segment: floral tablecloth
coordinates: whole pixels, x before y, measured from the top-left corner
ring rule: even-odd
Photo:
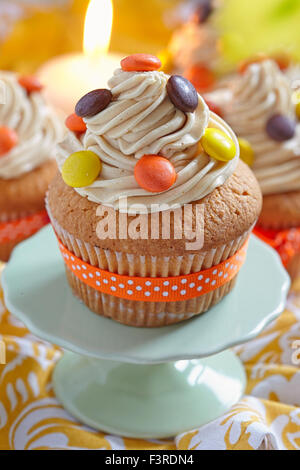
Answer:
[[[245,365],[248,379],[246,396],[224,416],[207,425],[175,437],[172,441],[149,441],[130,439],[104,434],[80,424],[61,407],[54,395],[51,382],[51,376],[55,363],[61,356],[61,351],[58,347],[37,339],[13,316],[5,308],[2,294],[0,294],[0,341],[4,341],[6,348],[6,365],[0,365],[0,450],[19,449],[126,449],[130,450],[145,449],[149,450],[224,449],[287,449],[300,450],[300,280],[293,287],[287,303],[285,312],[256,339],[235,349]]]

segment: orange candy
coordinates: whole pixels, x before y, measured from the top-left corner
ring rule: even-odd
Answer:
[[[134,175],[137,182],[142,188],[149,192],[155,193],[162,192],[167,190],[175,183],[177,176],[175,169],[172,163],[167,159],[158,155],[145,155],[136,163],[134,171]]]
[[[20,76],[18,80],[18,83],[29,93],[34,92],[38,92],[42,90],[43,88],[43,86],[38,79],[34,76],[28,76],[30,75],[26,76]]]
[[[222,113],[221,109],[218,105],[213,102],[209,100],[205,99],[205,101],[210,110],[221,117],[222,117]]]
[[[12,148],[16,146],[18,142],[18,136],[15,130],[12,129],[4,126],[0,127],[0,156],[2,156],[9,152]]]
[[[73,113],[74,114],[69,115],[66,120],[65,122],[66,126],[70,131],[74,132],[83,133],[85,132],[87,128],[85,123],[82,118]]]
[[[122,69],[129,72],[134,71],[155,71],[161,68],[162,64],[159,58],[155,56],[147,54],[134,54],[122,59],[121,64]]]
[[[193,84],[198,91],[207,91],[213,87],[215,83],[216,79],[214,74],[212,70],[203,65],[194,65],[185,71],[184,76],[186,78]]]
[[[287,70],[291,64],[291,59],[289,55],[287,54],[282,53],[274,56],[274,59],[277,63],[280,69],[283,71]]]

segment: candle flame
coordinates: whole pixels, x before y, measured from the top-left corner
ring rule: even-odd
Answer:
[[[113,17],[113,7],[112,0],[90,0],[85,19],[84,40],[83,45],[85,54],[91,57],[100,57],[105,54],[106,54],[109,48],[112,29]]]

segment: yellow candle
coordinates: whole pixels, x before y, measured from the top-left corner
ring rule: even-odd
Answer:
[[[91,0],[86,15],[84,39],[84,52],[80,54],[69,54],[54,58],[41,67],[38,73],[39,78],[45,86],[45,94],[50,103],[59,111],[65,115],[74,112],[74,107],[77,101],[86,93],[94,89],[101,88],[106,88],[108,79],[112,76],[115,69],[120,67],[120,61],[123,57],[116,54],[108,53],[112,28],[113,16],[113,11],[112,0]]]

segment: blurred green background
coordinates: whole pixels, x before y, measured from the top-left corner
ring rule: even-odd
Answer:
[[[230,64],[235,64],[241,60],[260,52],[269,53],[278,53],[282,52],[290,54],[295,59],[300,61],[300,0],[224,0],[222,9],[217,20],[217,25],[220,31],[225,60]]]

